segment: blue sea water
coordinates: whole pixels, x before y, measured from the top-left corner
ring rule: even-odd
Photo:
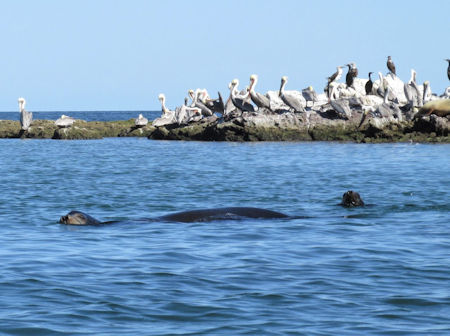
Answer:
[[[0,335],[449,335],[450,326],[450,145],[416,144],[266,143],[171,142],[133,138],[111,138],[102,140],[72,141],[0,139]],[[190,223],[147,222],[139,219],[154,217],[177,211],[226,206],[252,206],[276,210],[300,218],[263,220],[256,219]],[[117,224],[95,227],[66,226],[57,223],[59,217],[74,209],[84,211],[101,220],[120,220]],[[359,191],[368,206],[346,210],[338,205],[341,195],[348,189]]]
[[[67,111],[57,112],[51,111],[53,112],[33,112],[33,119],[50,120],[56,120],[63,114],[70,116],[76,119],[79,119],[87,121],[104,121],[127,120],[138,117],[139,114],[144,114],[142,115],[150,120],[155,119],[161,115],[161,111]],[[0,112],[0,120],[19,120],[20,114],[17,110],[16,112]]]

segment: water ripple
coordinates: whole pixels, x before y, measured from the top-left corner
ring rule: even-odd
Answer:
[[[17,335],[331,335],[445,335],[449,328],[450,298],[448,266],[450,262],[449,209],[450,179],[441,169],[450,165],[450,145],[426,145],[410,146],[406,144],[365,145],[326,143],[271,143],[253,144],[153,141],[138,139],[105,139],[90,141],[34,141],[4,140],[1,147],[0,176],[0,232],[2,247],[0,251],[0,334]],[[283,212],[293,217],[287,219],[265,220],[236,220],[185,224],[146,220],[176,211],[224,206],[256,206]],[[84,211],[103,221],[116,220],[121,223],[96,227],[63,226],[57,223],[59,217],[73,209]],[[338,206],[342,193],[349,189],[358,190],[369,206],[350,210]]]

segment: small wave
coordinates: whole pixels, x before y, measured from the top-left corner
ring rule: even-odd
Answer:
[[[385,300],[386,303],[398,306],[431,306],[440,305],[444,304],[444,302],[436,301],[428,300],[430,299],[407,297],[392,297]]]

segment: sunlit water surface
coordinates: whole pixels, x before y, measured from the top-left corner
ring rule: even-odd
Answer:
[[[11,335],[447,335],[450,328],[450,145],[396,144],[373,145],[328,143],[237,143],[171,142],[132,138],[116,138],[90,141],[0,140],[0,334]],[[301,218],[268,220],[230,220],[184,224],[142,220],[177,211],[226,206],[251,206],[271,209]],[[74,209],[84,211],[101,220],[120,220],[118,224],[96,227],[65,226],[57,223],[59,217]],[[338,205],[341,195],[350,189],[358,191],[369,206],[347,210]]]

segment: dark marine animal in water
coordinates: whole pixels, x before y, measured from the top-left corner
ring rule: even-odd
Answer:
[[[355,192],[351,190],[349,190],[343,194],[342,199],[341,205],[345,207],[349,207],[364,206],[364,203],[358,192]]]
[[[156,221],[179,222],[189,223],[196,222],[208,222],[218,220],[245,219],[246,218],[263,219],[286,218],[307,218],[305,217],[292,217],[282,213],[266,209],[250,207],[226,207],[222,208],[203,209],[179,212],[154,218],[146,219],[149,221]],[[80,211],[72,211],[61,217],[58,223],[70,225],[102,225],[115,223],[115,221],[102,222],[87,214]],[[350,190],[343,194],[341,205],[347,207],[363,206],[365,204],[358,193]]]
[[[223,220],[249,218],[263,218],[267,219],[272,218],[287,218],[288,216],[282,213],[270,210],[250,207],[225,207],[227,208],[204,209],[180,212],[158,217],[150,220],[156,221],[181,222],[189,223],[194,222],[207,222],[217,220]],[[98,225],[114,223],[115,222],[102,222],[81,211],[71,211],[66,215],[61,217],[59,222],[62,224],[75,225]]]

